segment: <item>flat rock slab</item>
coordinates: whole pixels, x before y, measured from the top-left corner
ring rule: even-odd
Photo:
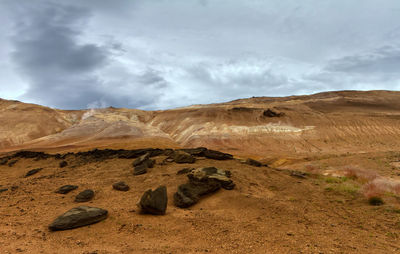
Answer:
[[[112,186],[113,186],[113,189],[120,191],[128,191],[130,188],[126,183],[121,181],[121,182],[114,183]]]
[[[62,186],[54,192],[57,193],[62,194],[66,194],[78,188],[78,186],[74,185],[66,185]]]
[[[160,186],[155,190],[153,191],[150,189],[145,192],[141,198],[139,205],[141,209],[142,212],[145,213],[157,215],[161,215],[165,214],[167,206],[168,199],[167,196],[167,190],[166,186]]]
[[[109,211],[99,208],[84,206],[78,206],[80,207],[73,208],[63,214],[57,218],[49,225],[49,229],[52,231],[66,230],[84,226],[96,223],[101,221],[107,218],[108,212]]]
[[[94,191],[89,189],[85,190],[79,193],[75,198],[75,202],[86,202],[92,200],[94,196]]]
[[[35,168],[37,169],[33,169],[29,171],[25,174],[25,177],[28,177],[33,175],[41,171],[43,168]]]

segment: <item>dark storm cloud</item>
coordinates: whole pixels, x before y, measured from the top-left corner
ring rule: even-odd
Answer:
[[[29,87],[23,98],[34,100],[46,105],[69,109],[76,108],[85,108],[89,105],[118,106],[125,106],[138,107],[150,104],[155,98],[139,96],[133,98],[127,94],[121,94],[119,90],[104,81],[98,72],[110,62],[115,50],[120,50],[121,46],[115,43],[107,46],[90,43],[83,43],[79,42],[80,31],[86,24],[91,15],[90,11],[85,8],[46,3],[38,7],[32,7],[26,19],[18,24],[17,31],[13,38],[14,46],[13,59],[19,70],[29,82]],[[154,83],[162,83],[163,79],[151,71],[134,77],[138,83],[150,85]]]

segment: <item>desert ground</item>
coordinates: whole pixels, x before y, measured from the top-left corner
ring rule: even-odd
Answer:
[[[258,97],[218,104],[198,105],[163,111],[147,111],[119,108],[92,109],[71,111],[54,109],[16,101],[0,100],[0,253],[244,253],[400,253],[400,92],[382,91],[338,91],[305,96],[295,96],[278,98]],[[188,173],[177,173],[184,168],[202,168],[213,167],[230,172],[234,188],[230,190],[222,188],[201,196],[198,202],[186,208],[177,207],[174,201],[179,186],[188,182]],[[56,218],[70,209],[81,205],[100,208],[108,210],[108,217],[98,223],[61,231],[50,231],[49,226]],[[168,202],[165,215],[144,214],[139,204],[144,191],[166,185]],[[173,156],[182,149],[201,147],[231,154],[233,158],[217,159],[201,155],[192,155],[196,160],[191,163],[178,163]],[[135,175],[134,161],[140,156],[119,156],[120,151],[136,151],[148,148],[159,148],[161,152],[150,155],[155,164],[142,174]],[[74,201],[76,195],[86,189],[92,189],[96,195],[90,201],[79,203]],[[54,193],[58,188],[67,184],[79,186],[67,194]],[[113,189],[112,184],[123,180],[131,188],[124,192]],[[118,155],[106,156],[100,151],[109,151]],[[40,169],[34,175],[26,174],[34,169]],[[20,151],[35,151],[30,156]],[[378,203],[371,203],[371,198],[378,198]],[[249,158],[261,163],[252,163]]]

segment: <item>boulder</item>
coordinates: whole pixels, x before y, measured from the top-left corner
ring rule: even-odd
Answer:
[[[62,161],[59,163],[59,167],[62,168],[67,166],[68,165],[67,161]]]
[[[33,175],[41,171],[43,168],[35,168],[37,169],[33,169],[29,171],[25,174],[25,177],[28,177]]]
[[[120,191],[128,191],[130,188],[126,183],[121,181],[121,182],[114,183],[112,186],[113,186],[113,189]]]
[[[180,185],[177,191],[174,195],[174,203],[176,207],[186,208],[191,206],[196,203],[200,200],[201,196],[211,193],[215,192],[221,188],[229,190],[233,189],[235,185],[231,179],[229,179],[230,175],[230,171],[225,171],[218,169],[214,167],[209,167],[205,168],[200,168],[189,171],[191,172],[187,175],[190,182]]]
[[[167,196],[167,190],[166,186],[161,186],[159,187],[153,191],[150,189],[145,192],[141,198],[139,205],[139,208],[140,206],[142,212],[145,213],[157,215],[161,215],[165,214],[167,206],[168,199]]]
[[[150,156],[150,153],[147,153],[143,155],[138,158],[133,162],[133,166],[137,166],[142,164],[148,160],[149,160]]]
[[[138,175],[145,174],[146,173],[148,168],[150,168],[154,167],[155,161],[155,160],[147,158],[147,159],[140,164],[135,166],[134,169],[133,173],[134,175]]]
[[[233,156],[231,154],[225,153],[219,151],[213,150],[207,150],[204,152],[204,156],[207,158],[217,160],[228,160],[233,159]]]
[[[62,194],[66,194],[78,188],[78,186],[74,185],[66,185],[62,186],[54,192],[57,193]]]
[[[87,189],[83,191],[78,194],[75,198],[75,202],[86,202],[92,200],[94,196],[94,191],[90,189]]]
[[[84,206],[78,206],[80,207],[73,208],[63,214],[57,218],[49,225],[49,229],[52,231],[64,230],[71,229],[88,225],[96,223],[101,221],[107,218],[108,212],[109,211],[99,208]]]
[[[191,155],[183,151],[176,151],[173,156],[174,162],[179,163],[194,163],[196,159]]]

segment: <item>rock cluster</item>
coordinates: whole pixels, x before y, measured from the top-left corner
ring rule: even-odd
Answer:
[[[152,168],[154,166],[155,162],[156,161],[150,158],[151,154],[150,153],[146,153],[138,158],[133,162],[134,169],[133,174],[136,175],[146,174],[148,168]]]
[[[192,170],[187,176],[189,180],[188,183],[183,184],[178,187],[178,191],[174,195],[174,204],[178,207],[184,208],[189,207],[193,205],[198,202],[203,195],[214,192],[222,188],[229,190],[233,189],[235,185],[230,178],[230,172],[221,170],[214,167],[209,167],[205,168],[200,168]]]

